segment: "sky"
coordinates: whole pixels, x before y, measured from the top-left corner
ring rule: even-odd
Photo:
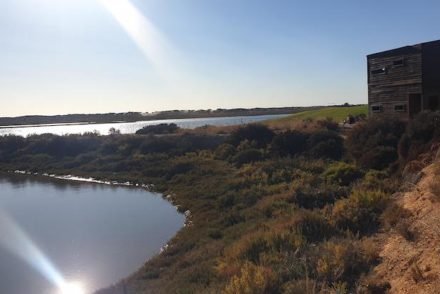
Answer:
[[[374,0],[367,1],[349,0],[145,0],[0,0],[0,116],[13,116],[35,114],[95,113],[134,111],[147,112],[176,109],[198,109],[270,107],[338,104],[347,102],[356,104],[367,102],[367,82],[366,55],[402,46],[440,39],[440,1]]]

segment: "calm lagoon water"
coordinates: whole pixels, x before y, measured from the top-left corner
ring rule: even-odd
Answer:
[[[15,294],[54,294],[60,292],[50,281],[61,277],[66,281],[77,281],[84,285],[88,293],[116,282],[132,273],[143,265],[145,261],[159,252],[161,247],[183,226],[184,218],[171,204],[157,195],[148,192],[142,189],[65,181],[18,175],[0,175],[0,293]]]
[[[282,117],[287,115],[262,115],[260,116],[249,116],[231,117],[209,118],[184,119],[172,120],[163,120],[145,121],[129,123],[90,124],[51,125],[8,127],[4,128],[0,128],[0,135],[6,135],[10,134],[23,136],[27,136],[33,134],[39,134],[50,133],[59,135],[72,134],[81,134],[87,132],[92,132],[96,131],[103,135],[109,134],[108,133],[111,128],[119,130],[124,134],[131,134],[144,127],[150,125],[156,125],[162,123],[176,123],[179,127],[191,129],[207,125],[224,126],[246,124]]]

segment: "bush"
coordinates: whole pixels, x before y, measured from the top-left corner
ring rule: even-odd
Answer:
[[[309,209],[322,208],[329,204],[333,204],[337,199],[342,198],[347,196],[347,188],[333,185],[326,185],[320,188],[310,187],[302,187],[296,190],[290,200],[302,208]]]
[[[86,153],[98,149],[100,144],[99,140],[96,136],[92,135],[83,135],[85,136],[76,135],[60,136],[47,134],[45,135],[37,136],[33,136],[27,139],[27,145],[22,151],[26,153],[30,153],[35,154],[40,153],[45,154],[59,158],[67,156],[76,156],[82,153]]]
[[[397,148],[393,147],[385,146],[378,146],[371,149],[364,154],[363,155],[359,162],[362,167],[370,169],[382,170],[389,167],[393,163],[397,161],[398,155]]]
[[[375,191],[355,190],[348,198],[337,201],[334,206],[332,212],[332,220],[337,228],[344,230],[349,230],[354,233],[369,234],[375,232],[380,224],[379,220],[382,213],[386,207],[389,197],[384,193],[380,191]]]
[[[400,183],[399,179],[394,178],[388,173],[384,171],[370,170],[365,175],[361,182],[360,182],[358,188],[366,190],[381,190],[387,192],[393,193],[399,189]]]
[[[169,134],[176,133],[179,129],[179,127],[174,123],[168,124],[162,123],[162,124],[146,126],[136,132],[137,135],[141,135],[158,134]]]
[[[337,184],[344,186],[348,186],[363,175],[362,173],[356,166],[342,162],[338,162],[329,166],[329,168],[325,171],[323,175],[326,180],[330,183]]]
[[[349,153],[361,167],[368,168],[383,169],[396,160],[398,157],[397,151],[398,143],[405,129],[405,123],[399,120],[385,119],[375,119],[373,118],[361,123],[354,127],[348,135],[346,142],[346,146]]]
[[[150,138],[140,145],[140,149],[141,153],[145,154],[152,153],[164,153],[169,152],[173,149],[175,149],[177,145],[175,143],[165,139],[166,138]]]
[[[288,155],[293,156],[302,153],[306,150],[307,146],[307,140],[309,136],[307,134],[296,131],[288,131],[283,133],[282,133],[275,136],[271,144],[271,152],[276,155],[281,156],[286,156]]]
[[[239,166],[244,165],[242,164],[250,163],[262,160],[263,156],[262,152],[257,149],[247,149],[242,151],[241,151],[234,156],[232,160],[233,162]]]
[[[331,118],[327,118],[323,120],[318,120],[317,123],[320,127],[327,129],[327,130],[336,131],[339,129],[339,126],[337,122],[336,122]]]
[[[263,125],[255,124],[250,124],[233,131],[229,138],[227,142],[237,147],[242,141],[247,140],[255,144],[255,148],[263,148],[267,146],[272,140],[274,136],[274,132],[267,127]]]
[[[317,212],[305,211],[299,211],[296,213],[294,222],[293,226],[295,231],[299,233],[309,242],[319,242],[329,238],[335,235],[336,231],[329,223],[321,214]]]
[[[23,137],[11,135],[7,135],[7,136],[0,137],[0,155],[1,157],[5,156],[5,157],[10,154],[17,151],[25,146],[25,140]]]
[[[352,285],[358,279],[361,274],[369,271],[371,266],[376,262],[377,255],[372,256],[367,247],[363,244],[354,240],[334,240],[326,242],[322,247],[318,249],[320,252],[320,256],[316,264],[316,272],[319,279],[325,281],[329,284],[333,284],[347,282]]]
[[[267,294],[276,292],[275,283],[275,276],[273,272],[269,269],[264,267],[254,265],[254,264],[247,262],[241,269],[240,274],[233,277],[230,281],[222,293],[227,294],[235,294],[239,293],[244,294]]]
[[[319,158],[325,158],[337,160],[343,156],[344,151],[343,140],[338,133],[331,131],[321,131],[315,133],[311,135],[307,142],[309,153],[312,157]]]
[[[215,158],[221,160],[228,160],[235,154],[236,150],[234,146],[230,144],[224,143],[226,144],[221,144],[220,147],[219,145],[215,151]]]
[[[401,139],[399,143],[399,155],[402,159],[409,160],[416,158],[421,152],[426,151],[429,147],[431,142],[436,139],[440,138],[440,112],[422,112],[409,122],[405,135]]]

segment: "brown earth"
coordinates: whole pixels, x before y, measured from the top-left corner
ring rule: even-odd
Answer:
[[[388,293],[440,293],[440,160],[435,160],[423,169],[408,186],[407,191],[396,195],[395,199],[397,206],[406,210],[403,218],[398,221],[388,234],[384,235],[382,240],[383,244],[380,254],[382,261],[374,270],[375,279],[388,282],[391,287]]]

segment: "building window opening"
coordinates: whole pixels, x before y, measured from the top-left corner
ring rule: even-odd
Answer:
[[[407,110],[407,105],[405,104],[396,104],[398,105],[394,105],[394,111],[397,112],[406,112]]]
[[[372,70],[371,72],[373,75],[386,74],[386,68],[384,67],[385,68],[375,69],[377,70]]]
[[[400,67],[405,65],[404,60],[405,59],[401,59],[393,61],[393,67]]]
[[[371,110],[373,113],[378,113],[382,112],[383,108],[381,105],[372,105]]]

